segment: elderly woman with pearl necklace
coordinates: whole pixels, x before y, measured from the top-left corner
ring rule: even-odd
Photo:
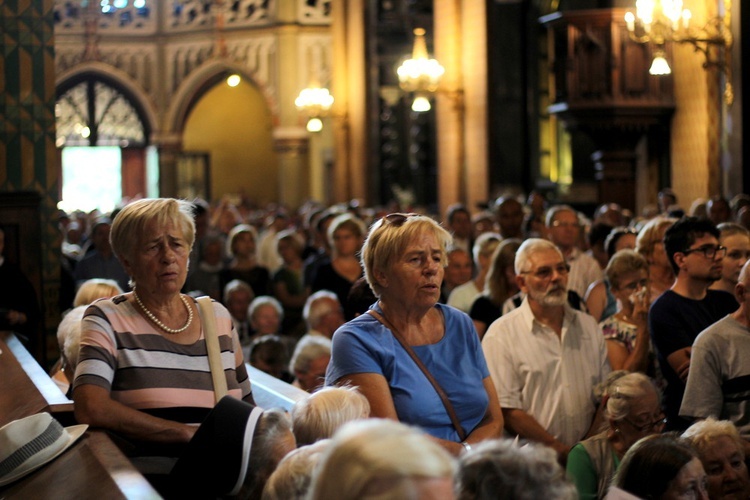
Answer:
[[[180,293],[186,279],[188,260],[195,233],[191,203],[173,199],[142,199],[126,205],[115,218],[110,235],[112,247],[131,279],[132,292],[95,302],[87,310],[82,323],[81,347],[74,385],[75,415],[79,422],[111,430],[137,442],[184,443],[190,440],[199,424],[214,405],[214,393],[202,323],[195,300]],[[230,395],[253,404],[250,385],[238,339],[228,311],[215,301],[213,305],[222,362]]]

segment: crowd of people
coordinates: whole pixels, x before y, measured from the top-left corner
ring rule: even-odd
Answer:
[[[136,449],[134,461],[166,496],[205,490],[206,494],[266,498],[750,498],[750,480],[744,458],[750,450],[750,366],[745,361],[750,355],[750,196],[741,195],[728,202],[719,196],[682,210],[671,190],[659,195],[660,207],[637,216],[610,202],[585,215],[569,205],[549,205],[537,192],[524,199],[507,196],[474,213],[463,205],[451,205],[444,218],[406,208],[367,209],[354,203],[328,208],[309,203],[293,214],[277,206],[257,211],[225,200],[216,205],[169,199],[137,200],[104,217],[64,216],[64,265],[74,289],[97,291],[64,305],[72,309],[60,326],[61,357],[55,379],[73,395],[77,420],[118,433]],[[257,411],[245,362],[309,393],[288,415],[272,409]],[[249,460],[211,460],[228,481],[189,486],[192,472],[219,450],[211,431],[240,421]]]

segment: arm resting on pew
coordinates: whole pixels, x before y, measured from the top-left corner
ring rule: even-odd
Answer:
[[[90,384],[85,384],[74,389],[75,413],[76,420],[80,423],[113,431],[126,437],[157,443],[183,443],[188,442],[196,431],[197,427],[152,416],[112,400],[107,389]]]

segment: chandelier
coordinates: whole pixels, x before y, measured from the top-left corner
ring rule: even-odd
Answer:
[[[716,67],[725,75],[725,84],[724,99],[727,105],[731,105],[734,97],[731,82],[731,48],[733,43],[730,20],[731,0],[724,0],[724,15],[713,17],[701,29],[691,25],[691,11],[684,9],[682,0],[636,0],[636,13],[627,12],[625,16],[626,25],[631,39],[641,44],[650,43],[654,45],[654,57],[648,73],[655,75],[663,75],[672,73],[666,57],[665,44],[670,42],[691,44],[697,52],[702,52],[705,58],[704,68]]]
[[[334,99],[327,88],[322,88],[318,85],[313,83],[310,87],[303,89],[295,100],[295,105],[299,111],[303,113],[309,118],[306,127],[309,132],[318,132],[322,130],[323,126],[321,118],[327,114],[333,104]]]
[[[429,58],[425,38],[425,30],[417,27],[413,32],[415,36],[413,48],[412,57],[404,61],[397,69],[400,87],[405,91],[416,93],[411,109],[416,112],[430,111],[431,107],[428,97],[430,93],[437,91],[440,80],[445,70],[436,59]]]

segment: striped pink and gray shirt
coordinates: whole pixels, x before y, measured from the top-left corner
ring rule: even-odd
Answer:
[[[133,306],[123,294],[112,298],[99,300],[88,308],[83,318],[79,357],[74,386],[93,384],[109,390],[112,399],[128,406],[162,418],[185,423],[200,423],[214,405],[213,385],[203,331],[198,341],[190,345],[175,344],[166,337],[157,333],[155,329]],[[252,399],[251,387],[238,338],[227,310],[214,300],[213,307],[215,313],[222,361],[230,395],[248,401]]]

